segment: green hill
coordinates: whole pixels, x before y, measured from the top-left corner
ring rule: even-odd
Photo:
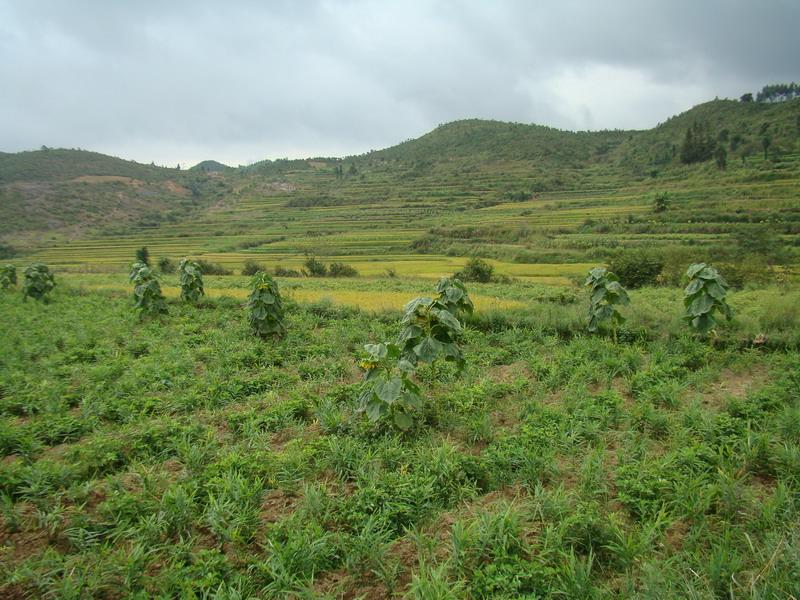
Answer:
[[[94,152],[65,149],[44,149],[37,151],[0,154],[0,236],[7,240],[10,236],[18,246],[42,245],[41,232],[48,232],[53,240],[81,237],[88,232],[102,229],[119,232],[157,227],[161,223],[182,218],[218,199],[220,186],[202,173],[191,173],[128,161]]]
[[[681,249],[712,258],[734,248],[738,235],[767,228],[792,252],[800,224],[800,100],[775,103],[748,103],[715,100],[696,107],[647,131],[568,132],[541,126],[468,119],[446,124],[419,138],[356,157],[265,161],[235,170],[209,160],[187,171],[147,166],[84,152],[52,151],[0,156],[0,237],[34,257],[67,267],[92,264],[118,269],[129,261],[133,248],[146,243],[154,253],[167,256],[200,255],[236,267],[249,257],[270,265],[299,266],[306,252],[329,258],[345,257],[367,275],[395,268],[399,273],[436,276],[472,254],[495,260],[499,271],[519,277],[559,277],[573,272],[573,267],[556,267],[544,273],[536,264],[580,264],[604,260],[619,248]],[[724,150],[724,166],[713,158],[683,165],[681,151],[687,131],[697,123],[714,153]],[[657,192],[669,195],[669,210],[655,213],[652,200]]]
[[[121,176],[145,180],[163,180],[171,170],[158,167],[145,165],[94,152],[69,149],[44,149],[36,151],[29,151],[12,154],[4,153],[0,155],[0,184],[18,181],[62,181],[84,176]]]
[[[233,171],[233,168],[214,160],[205,160],[190,168],[190,171],[198,171],[206,173],[221,173]]]

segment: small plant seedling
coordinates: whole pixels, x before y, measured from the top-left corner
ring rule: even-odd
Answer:
[[[277,282],[265,272],[259,271],[253,277],[251,281],[251,293],[246,304],[250,326],[255,335],[263,338],[270,335],[279,336],[285,332],[285,325],[283,320],[284,312]]]
[[[603,267],[596,267],[590,271],[584,284],[591,287],[588,327],[589,332],[597,332],[603,322],[610,321],[614,341],[617,342],[617,327],[625,322],[625,318],[619,311],[617,307],[623,305],[628,305],[630,301],[627,292],[619,282],[617,276]]]
[[[719,310],[729,321],[733,315],[732,311],[726,301],[727,292],[730,286],[716,269],[705,263],[691,264],[686,273],[689,282],[684,291],[685,319],[697,333],[704,335],[713,330],[717,323],[714,314]]]
[[[185,258],[180,261],[179,267],[180,275],[181,299],[192,304],[196,304],[204,294],[204,291],[201,268],[196,262]]]
[[[135,306],[140,312],[140,316],[163,314],[167,312],[167,306],[159,284],[158,278],[154,271],[144,263],[136,261],[132,266],[129,278],[134,284],[134,296]]]
[[[47,266],[41,263],[35,263],[25,269],[24,273],[23,296],[25,301],[29,297],[47,303],[49,300],[49,295],[55,286],[55,281],[53,275]]]
[[[406,430],[413,424],[411,412],[422,407],[422,401],[419,388],[411,379],[416,367],[402,356],[402,351],[399,345],[388,342],[364,345],[366,355],[358,364],[365,372],[365,384],[358,399],[359,410],[364,411],[372,422],[376,422],[388,415],[399,429]]]
[[[0,266],[0,287],[5,290],[17,285],[17,275],[16,266],[9,264]]]

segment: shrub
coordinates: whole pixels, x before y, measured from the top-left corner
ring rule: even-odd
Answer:
[[[335,262],[331,263],[328,269],[328,275],[331,277],[358,277],[358,272],[355,268],[350,265],[343,263]]]
[[[659,192],[654,195],[653,200],[653,208],[654,212],[658,213],[665,212],[669,207],[670,203],[669,196],[667,192]]]
[[[690,281],[684,291],[685,318],[691,327],[701,334],[705,334],[714,329],[716,322],[714,313],[718,311],[725,315],[729,321],[732,317],[732,312],[725,299],[729,286],[727,282],[717,270],[705,263],[699,263],[690,265],[686,274]]]
[[[207,275],[231,275],[233,270],[228,269],[217,263],[213,263],[202,259],[198,259],[194,262],[199,266],[202,274]]]
[[[47,266],[41,263],[35,263],[25,269],[24,273],[23,296],[26,301],[29,296],[37,300],[47,302],[49,301],[49,295],[55,286],[55,282],[54,277]]]
[[[269,335],[280,336],[285,332],[285,326],[283,320],[284,312],[278,286],[271,276],[264,272],[257,272],[251,280],[251,293],[246,304],[250,326],[255,335],[263,338]]]
[[[17,285],[17,275],[16,266],[9,264],[0,267],[0,286],[3,289],[7,289]]]
[[[166,257],[161,257],[158,261],[158,268],[162,274],[173,274],[176,270],[176,266],[174,262],[170,258]]]
[[[591,270],[585,282],[585,286],[591,286],[590,306],[589,310],[588,329],[591,333],[597,331],[603,322],[610,321],[615,341],[617,327],[626,321],[618,310],[616,306],[629,304],[629,299],[626,291],[619,282],[615,274],[602,267],[598,267]]]
[[[257,272],[265,270],[265,267],[251,259],[247,259],[244,263],[241,273],[244,276],[254,276]]]
[[[328,274],[328,268],[324,263],[312,256],[308,256],[304,263],[305,271],[306,275],[314,277],[326,277]]]
[[[718,263],[721,269],[724,269],[726,275],[725,279],[731,287],[739,289],[743,288],[747,283],[759,285],[763,285],[775,280],[780,272],[776,273],[761,255],[755,254],[754,255],[744,256],[732,262],[724,262]]]
[[[197,303],[204,294],[204,290],[201,270],[199,265],[195,262],[184,258],[180,262],[179,268],[180,272],[181,299],[191,303]]]
[[[487,283],[493,280],[494,268],[488,263],[482,259],[477,257],[472,257],[462,270],[454,274],[454,277],[466,282],[474,282]]]
[[[620,252],[612,256],[609,262],[608,269],[617,275],[622,285],[629,288],[635,288],[658,283],[659,276],[664,266],[664,261],[660,254],[639,249]]]
[[[156,274],[149,266],[142,262],[136,262],[132,265],[129,279],[134,283],[134,296],[135,306],[140,312],[140,316],[162,314],[167,312],[167,306]]]
[[[275,276],[290,277],[301,277],[302,273],[298,270],[287,268],[280,266],[276,266],[274,269]]]

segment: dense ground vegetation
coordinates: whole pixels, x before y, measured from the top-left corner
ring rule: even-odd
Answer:
[[[780,86],[763,90],[786,101],[715,101],[697,107],[648,131],[565,132],[538,126],[472,120],[446,124],[419,139],[353,158],[267,161],[236,170],[209,160],[188,171],[143,165],[82,151],[48,150],[0,156],[0,259],[0,368],[0,597],[51,598],[503,598],[787,598],[800,596],[800,244],[800,101]]]
[[[728,294],[735,320],[720,323],[715,343],[693,337],[683,320],[680,288],[634,290],[617,338],[585,335],[587,291],[523,285],[472,285],[473,296],[499,294],[528,299],[521,308],[481,312],[465,318],[463,371],[445,363],[419,367],[417,378],[427,388],[421,416],[407,434],[371,421],[356,409],[361,376],[355,364],[362,345],[396,336],[400,312],[371,314],[327,303],[286,305],[286,336],[265,341],[251,335],[239,299],[212,296],[199,307],[170,299],[168,316],[139,320],[131,309],[130,290],[90,290],[78,279],[55,288],[51,304],[23,303],[19,291],[0,292],[4,334],[0,342],[0,425],[2,534],[0,588],[7,597],[116,597],[124,595],[236,598],[334,597],[495,598],[527,596],[650,598],[788,597],[800,593],[800,505],[800,313],[796,288],[769,288]],[[428,291],[430,282],[401,282],[402,289]],[[360,283],[380,290],[386,282]]]

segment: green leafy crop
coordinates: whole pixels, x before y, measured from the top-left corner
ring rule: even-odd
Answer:
[[[412,411],[422,407],[420,389],[412,379],[420,363],[432,363],[441,358],[457,363],[459,370],[464,367],[464,359],[457,342],[464,329],[456,315],[473,311],[473,305],[463,283],[457,279],[442,278],[435,289],[440,294],[436,299],[425,297],[416,298],[406,305],[401,323],[403,329],[396,343],[388,342],[365,345],[367,355],[358,364],[365,372],[365,384],[359,397],[359,408],[374,422],[388,416],[398,428],[405,430],[412,426]]]
[[[47,266],[41,263],[35,263],[25,269],[24,274],[23,294],[25,301],[30,296],[37,300],[47,302],[49,294],[55,286],[55,282],[54,277]]]
[[[162,314],[167,312],[167,307],[156,273],[145,263],[138,261],[132,264],[129,280],[134,283],[134,299],[136,308],[140,311],[140,316]]]
[[[3,289],[7,289],[16,285],[17,281],[17,277],[16,266],[9,264],[0,266],[0,286]]]
[[[617,276],[603,267],[596,267],[590,271],[584,284],[591,287],[590,305],[589,310],[588,329],[591,333],[597,331],[603,322],[609,321],[616,340],[616,328],[626,320],[619,311],[617,307],[621,305],[628,305],[630,301],[627,292],[619,282]]]
[[[729,285],[718,271],[705,263],[691,264],[686,273],[689,282],[684,291],[685,319],[691,327],[701,334],[705,334],[713,330],[717,322],[714,316],[715,312],[720,311],[729,321],[732,317],[732,312],[726,301],[726,297]]]
[[[391,343],[365,344],[366,355],[358,364],[365,372],[365,385],[358,399],[359,409],[365,412],[373,423],[388,415],[400,429],[408,429],[412,423],[411,410],[422,408],[422,402],[419,388],[411,379],[416,367],[410,362],[401,356],[402,352],[399,345]]]
[[[267,273],[259,271],[253,277],[251,281],[251,293],[246,304],[246,308],[249,312],[249,322],[252,330],[257,336],[264,337],[271,335],[281,336],[285,330],[285,325],[283,320],[284,312],[277,283]]]
[[[193,304],[197,303],[204,294],[204,291],[201,268],[197,262],[186,259],[182,259],[179,265],[181,293],[181,299],[185,301]]]
[[[456,362],[459,368],[463,368],[464,360],[457,342],[463,329],[460,321],[447,308],[445,304],[428,297],[418,297],[405,306],[401,323],[404,327],[398,339],[403,358],[416,367],[419,362],[431,363],[440,358]]]

